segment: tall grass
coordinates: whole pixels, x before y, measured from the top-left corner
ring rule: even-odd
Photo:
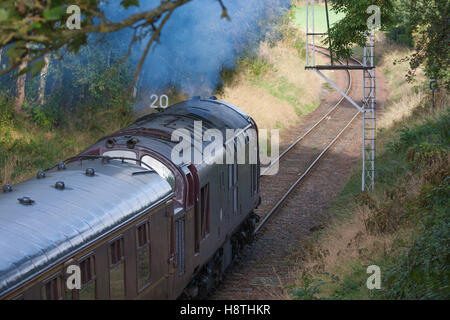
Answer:
[[[304,255],[299,258],[301,265],[295,273],[298,280],[287,287],[287,297],[299,299],[324,298],[341,299],[450,299],[449,282],[449,204],[449,185],[450,168],[449,161],[450,111],[446,92],[439,92],[437,107],[433,109],[421,76],[414,84],[405,81],[405,66],[393,63],[406,53],[405,49],[384,44],[380,67],[387,80],[391,93],[384,110],[380,112],[378,124],[376,190],[369,194],[360,192],[360,167],[356,170],[344,189],[334,201],[330,210],[331,221],[329,226],[312,238],[305,246]],[[380,266],[382,278],[382,290],[370,290],[366,288],[367,267],[373,264]]]

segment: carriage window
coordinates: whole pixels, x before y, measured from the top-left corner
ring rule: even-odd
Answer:
[[[137,227],[137,269],[138,289],[139,291],[146,287],[150,282],[150,250],[149,223],[147,222],[142,224]]]
[[[125,289],[124,276],[125,268],[124,264],[123,243],[123,237],[111,243],[109,248],[110,276],[110,299],[124,299],[125,295]]]
[[[62,295],[61,284],[62,286],[61,276],[58,276],[53,278],[45,283],[44,284],[42,290],[42,296],[44,300],[58,300],[62,299]]]
[[[209,192],[209,184],[206,184],[205,186],[201,188],[201,234],[202,238],[205,238],[206,234],[208,234],[210,230],[210,213]]]
[[[175,186],[175,179],[174,175],[170,169],[165,165],[161,162],[148,155],[146,155],[141,158],[142,162],[149,166],[153,169],[164,179],[169,183],[172,188],[172,190]],[[143,165],[141,166],[145,167],[147,166]]]
[[[136,153],[132,151],[122,150],[110,150],[112,151],[107,151],[103,153],[103,156],[116,157],[132,158],[135,159],[136,157]],[[136,161],[128,160],[124,160],[124,161],[129,163],[136,164]]]
[[[79,292],[79,300],[94,300],[96,297],[96,288],[95,275],[94,258],[95,257],[91,256],[81,261],[80,265],[81,275],[81,284],[82,286]]]

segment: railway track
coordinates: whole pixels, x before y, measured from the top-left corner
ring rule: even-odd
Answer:
[[[289,157],[296,159],[301,155],[296,149],[304,139],[310,135],[323,124],[328,122],[324,120],[330,119],[331,115],[335,114],[345,98],[341,97],[337,103],[305,132],[298,137],[272,162],[270,166],[265,168],[261,171],[261,175],[264,182],[269,184],[273,190],[274,181],[276,186],[284,191],[280,195],[278,191],[278,200],[267,203],[263,203],[263,206],[257,209],[257,214],[262,218],[256,227],[255,232],[256,235],[272,216],[285,202],[289,196],[302,181],[306,178],[309,173],[326,153],[338,140],[354,121],[360,113],[359,111],[353,114],[351,118],[332,138],[329,143],[324,146],[321,152],[309,158],[308,164],[302,172],[291,168],[296,163]],[[280,165],[280,172],[276,175],[272,176],[268,175],[264,175],[277,161]],[[348,78],[348,84],[345,93],[348,94],[352,88],[352,75],[349,70],[345,70]],[[324,55],[329,56],[325,51],[324,47],[317,51],[317,46],[315,51]],[[293,180],[287,188],[283,190],[283,185],[289,180]],[[360,65],[362,63],[354,58],[351,59]],[[285,175],[295,178],[296,179],[286,179]],[[287,160],[281,164],[282,159]],[[281,186],[277,181],[281,181]],[[336,118],[341,117],[338,114]]]
[[[262,218],[255,229],[255,241],[249,246],[245,248],[240,258],[236,260],[226,274],[224,281],[212,294],[211,299],[284,299],[281,289],[285,283],[291,283],[298,277],[294,275],[304,250],[299,244],[326,221],[327,200],[331,198],[345,182],[341,177],[349,174],[351,167],[356,165],[359,158],[360,150],[358,144],[350,143],[355,139],[360,140],[360,130],[352,130],[359,114],[351,104],[341,97],[337,98],[331,94],[327,103],[323,104],[313,113],[304,117],[314,125],[306,127],[306,122],[299,125],[301,133],[290,137],[291,144],[283,151],[275,161],[279,161],[279,172],[275,175],[268,175],[261,178],[260,192],[262,197],[261,205],[255,212]],[[356,101],[362,100],[362,82],[353,78],[354,71],[347,71],[347,80],[343,73],[338,75],[337,84]],[[339,144],[336,144],[345,134],[346,139]],[[300,193],[298,186],[301,182],[303,186]],[[361,62],[353,60],[355,64]]]

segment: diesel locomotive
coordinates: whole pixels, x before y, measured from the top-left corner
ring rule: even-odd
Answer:
[[[225,270],[245,243],[251,240],[258,217],[252,212],[260,204],[259,185],[260,171],[256,124],[252,118],[236,107],[213,97],[206,99],[196,98],[178,103],[162,111],[142,117],[128,127],[101,139],[78,155],[37,173],[36,177],[13,186],[5,185],[0,196],[0,299],[168,299],[205,297],[221,280]],[[226,137],[226,132],[232,130],[234,136],[223,139],[213,155],[194,161],[209,143],[202,137],[209,128],[218,131]],[[182,161],[174,161],[174,151],[181,141],[173,138],[176,132],[191,138],[191,154]],[[248,161],[252,152],[256,152],[256,161]],[[237,160],[240,153],[246,155],[244,161]],[[200,132],[195,126],[201,122]]]

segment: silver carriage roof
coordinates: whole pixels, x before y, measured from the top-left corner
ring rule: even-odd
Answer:
[[[50,170],[43,179],[31,179],[13,186],[13,192],[0,194],[0,297],[6,293],[95,241],[105,234],[114,230],[140,215],[148,209],[172,197],[172,189],[166,181],[154,172],[136,175],[132,173],[148,170],[139,166],[116,160],[104,161],[97,159],[72,162],[67,165],[65,170]],[[30,198],[35,202],[31,205],[21,204],[17,199],[25,196]],[[55,188],[56,181],[64,181],[65,188],[61,190]],[[86,168],[94,168],[95,176],[87,176]]]

